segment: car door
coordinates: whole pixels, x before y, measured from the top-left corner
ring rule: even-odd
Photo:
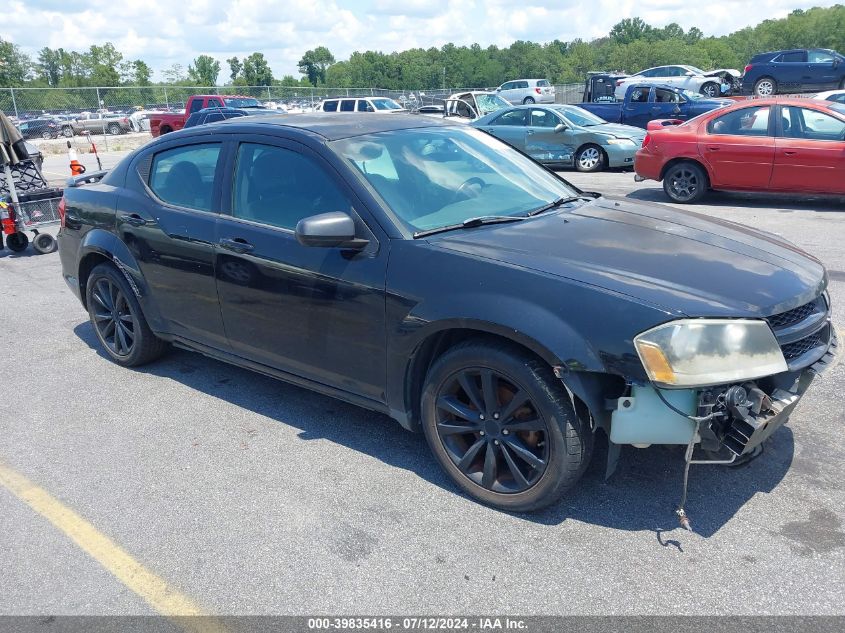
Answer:
[[[780,107],[780,119],[776,128],[776,147],[773,172],[771,179],[771,188],[779,190],[845,194],[845,120],[815,109],[790,105]]]
[[[565,140],[572,137],[571,125],[561,132],[556,132],[555,127],[563,123],[559,116],[550,109],[542,108],[531,108],[528,112],[528,124],[525,129],[524,151],[536,160],[546,162],[569,163],[573,160],[574,148]]]
[[[218,302],[214,271],[214,243],[216,235],[216,219],[220,206],[220,168],[224,153],[224,143],[203,141],[198,136],[158,145],[153,150],[141,153],[132,162],[127,177],[126,194],[122,194],[117,206],[119,210],[116,220],[117,234],[133,254],[170,333],[188,340],[219,348],[225,348],[227,344]]]
[[[778,85],[778,92],[800,91],[805,83],[805,76],[807,73],[807,51],[803,50],[785,52],[775,59],[772,65],[774,78]]]
[[[838,88],[839,83],[837,70],[838,62],[833,54],[827,51],[819,50],[812,50],[808,52],[807,71],[804,78],[802,89],[808,91],[819,91]]]
[[[529,109],[521,107],[508,110],[504,112],[490,122],[490,124],[482,127],[487,132],[516,148],[526,152],[525,142],[526,140],[526,127],[528,123]]]
[[[716,188],[741,189],[758,189],[767,187],[771,178],[774,158],[775,144],[771,127],[770,106],[751,106],[734,110],[710,120],[699,136],[699,152],[707,164],[711,178],[711,184]]]
[[[382,401],[385,376],[384,286],[388,253],[363,218],[367,216],[362,205],[339,175],[323,158],[298,143],[255,135],[242,137],[233,158],[224,198],[230,202],[228,212],[220,217],[217,235],[217,288],[228,341],[235,354],[297,376]],[[297,241],[294,230],[299,219],[331,211],[343,211],[355,219],[358,236],[370,240],[366,248],[359,252],[304,246]]]

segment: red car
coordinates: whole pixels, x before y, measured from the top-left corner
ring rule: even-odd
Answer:
[[[672,201],[682,203],[696,202],[710,190],[762,191],[825,194],[845,194],[845,104],[796,98],[770,98],[749,100],[703,114],[678,126],[669,121],[651,121],[641,149],[635,155],[634,167],[639,181],[647,179],[663,181],[664,190]]]

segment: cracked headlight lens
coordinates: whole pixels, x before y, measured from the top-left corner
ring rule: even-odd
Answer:
[[[665,387],[699,387],[754,379],[787,371],[787,365],[773,332],[766,321],[741,319],[683,319],[667,323],[642,333],[634,338],[634,343],[641,361],[651,381]]]

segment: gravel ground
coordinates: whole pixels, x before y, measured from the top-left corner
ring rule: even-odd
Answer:
[[[61,280],[58,254],[36,256],[30,250],[19,256],[0,250],[0,336],[5,389],[0,415],[0,459],[76,511],[150,569],[213,614],[449,614],[472,613],[559,614],[843,614],[845,566],[845,437],[842,432],[845,367],[842,362],[812,386],[790,423],[769,440],[764,456],[739,469],[693,466],[688,509],[697,533],[680,531],[673,513],[681,488],[682,450],[669,448],[625,449],[619,473],[605,482],[601,447],[581,485],[555,507],[535,515],[510,515],[485,508],[460,495],[433,463],[423,438],[406,432],[388,418],[188,352],[176,351],[142,370],[124,370],[100,354],[83,309]],[[0,486],[0,614],[147,614],[150,608],[49,523]],[[823,260],[830,270],[836,324],[845,323],[845,204],[840,200],[717,195],[696,210],[783,234]],[[642,200],[665,201],[656,183],[635,184],[629,172],[566,176],[583,188]]]

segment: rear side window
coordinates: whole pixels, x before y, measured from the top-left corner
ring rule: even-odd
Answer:
[[[346,99],[341,101],[340,111],[345,112],[353,112],[355,109],[355,103],[356,103],[354,99]]]
[[[521,81],[519,82],[518,83],[518,88],[523,89],[529,88],[528,82],[526,81]]]
[[[555,128],[561,121],[551,112],[544,110],[531,110],[531,126],[534,127]]]
[[[753,136],[768,136],[770,107],[748,107],[730,112],[716,118],[709,122],[707,128],[708,133],[718,135]]]
[[[218,142],[178,147],[160,152],[155,155],[152,162],[149,179],[149,187],[161,201],[172,205],[202,211],[212,211],[212,197],[215,177],[221,146]]]
[[[801,51],[797,51],[795,52],[790,52],[781,54],[780,57],[775,59],[775,61],[786,63],[800,63],[806,61],[806,53]]]
[[[491,122],[491,125],[502,126],[522,126],[526,125],[527,121],[528,110],[523,109],[509,111],[503,114],[498,117]]]
[[[338,104],[337,101],[325,101],[323,104],[323,111],[328,112],[336,112]]]
[[[280,147],[249,143],[242,143],[239,148],[234,178],[232,213],[234,217],[285,229],[293,230],[301,219],[314,215],[334,211],[352,212],[352,204],[323,168],[312,159],[297,152]]]

